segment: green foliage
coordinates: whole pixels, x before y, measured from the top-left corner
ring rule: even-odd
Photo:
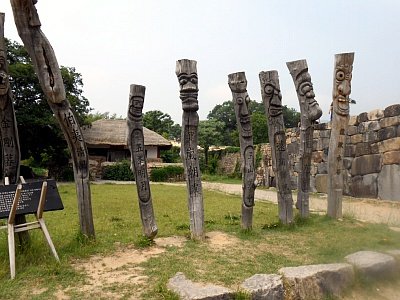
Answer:
[[[184,169],[182,166],[167,166],[166,167],[158,168],[151,169],[150,180],[156,182],[160,182],[175,181],[183,179]]]
[[[116,164],[104,167],[102,177],[102,179],[108,180],[125,181],[133,181],[134,179],[134,175],[130,168],[130,162],[126,160],[124,160],[124,161],[116,163]]]
[[[144,113],[143,118],[143,126],[151,130],[156,132],[161,135],[166,137],[169,139],[173,139],[180,140],[181,128],[180,124],[175,124],[170,115],[162,112],[158,110],[152,110]]]
[[[176,163],[181,162],[180,152],[180,148],[175,146],[174,145],[171,149],[167,150],[161,150],[160,152],[160,156],[164,163]]]
[[[240,151],[240,147],[231,146],[226,148],[225,147],[225,152],[228,153],[239,153]]]
[[[252,114],[251,119],[252,128],[253,132],[253,143],[255,144],[268,143],[268,141],[269,143],[267,117],[266,119],[265,113],[262,113],[257,111]]]

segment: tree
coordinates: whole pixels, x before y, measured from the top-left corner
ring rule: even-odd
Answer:
[[[50,175],[57,175],[68,163],[69,157],[67,144],[42,91],[30,58],[24,47],[18,43],[6,39],[7,54],[11,86],[14,96],[14,105],[18,126],[21,149],[21,159],[27,159],[32,157],[37,164],[42,167],[48,168]],[[90,110],[89,105],[89,101],[82,94],[83,81],[81,75],[72,67],[60,67],[66,91],[66,96],[74,110],[81,125],[87,122],[87,116]]]
[[[144,127],[156,132],[161,135],[168,139],[174,139],[172,138],[178,139],[180,138],[181,128],[180,124],[175,124],[170,115],[162,112],[158,110],[152,110],[144,113],[143,118],[143,123]]]
[[[205,164],[207,168],[208,165],[208,152],[211,145],[222,145],[222,139],[221,133],[225,124],[222,122],[215,120],[203,120],[198,122],[199,124],[198,131],[199,129],[198,142],[199,145],[204,148],[205,160]]]
[[[268,128],[267,119],[264,113],[261,113],[257,111],[251,115],[251,121],[253,133],[253,143],[255,144],[268,143],[269,139],[268,138]]]

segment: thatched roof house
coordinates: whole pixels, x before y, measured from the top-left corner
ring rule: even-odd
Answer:
[[[83,135],[89,152],[89,156],[96,156],[105,157],[105,161],[117,161],[130,158],[130,153],[127,144],[127,135],[128,129],[126,120],[106,120],[102,119],[94,122],[89,126],[84,126],[82,129]],[[155,132],[143,127],[144,141],[147,158],[150,160],[156,160],[160,158],[160,149],[170,149],[172,145],[170,142]]]

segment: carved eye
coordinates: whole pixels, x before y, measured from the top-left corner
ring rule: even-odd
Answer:
[[[239,97],[238,99],[237,97],[237,104],[241,105],[242,103],[243,105],[243,98]]]
[[[272,95],[274,90],[274,88],[270,85],[266,85],[264,89],[266,94],[268,95]]]
[[[188,83],[186,82],[188,82],[186,78],[181,78],[179,81],[180,85],[184,85]]]
[[[345,73],[342,71],[338,71],[336,74],[336,79],[339,81],[343,81],[345,78]]]
[[[193,77],[190,79],[191,84],[192,83],[195,84],[199,83],[198,82],[197,78]]]

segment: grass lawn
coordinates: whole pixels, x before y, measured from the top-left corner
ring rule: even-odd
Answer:
[[[102,293],[90,294],[87,290],[79,288],[88,284],[88,276],[71,265],[86,261],[92,255],[113,255],[114,251],[125,248],[138,249],[145,247],[154,248],[142,237],[136,189],[134,185],[92,185],[92,202],[96,235],[96,241],[88,241],[79,234],[79,230],[75,189],[73,183],[59,186],[59,191],[65,207],[64,211],[46,212],[44,217],[52,238],[61,260],[60,264],[55,262],[40,231],[30,231],[32,242],[30,248],[23,251],[18,250],[16,256],[16,280],[9,280],[9,268],[7,234],[4,229],[0,234],[0,299],[54,299],[57,291],[62,290],[73,299],[95,299],[117,290],[122,299],[129,299],[140,291],[142,299],[177,299],[174,295],[168,292],[165,285],[168,279],[179,271],[184,272],[187,277],[198,282],[203,281],[235,288],[246,278],[257,273],[274,273],[283,266],[295,266],[305,264],[340,262],[348,254],[361,250],[375,250],[400,249],[400,233],[389,230],[386,225],[366,224],[347,218],[342,221],[335,221],[323,216],[314,215],[308,220],[297,220],[295,225],[289,227],[279,226],[276,205],[257,202],[254,211],[254,227],[251,232],[241,231],[240,226],[241,197],[214,192],[204,191],[206,232],[220,231],[236,238],[234,246],[216,250],[211,248],[208,242],[203,243],[188,241],[181,247],[168,247],[165,252],[137,264],[141,268],[143,275],[148,277],[145,283],[132,285],[111,284],[104,287]],[[158,237],[178,236],[185,237],[190,236],[185,187],[162,185],[152,185],[152,194],[157,223],[159,230]]]

